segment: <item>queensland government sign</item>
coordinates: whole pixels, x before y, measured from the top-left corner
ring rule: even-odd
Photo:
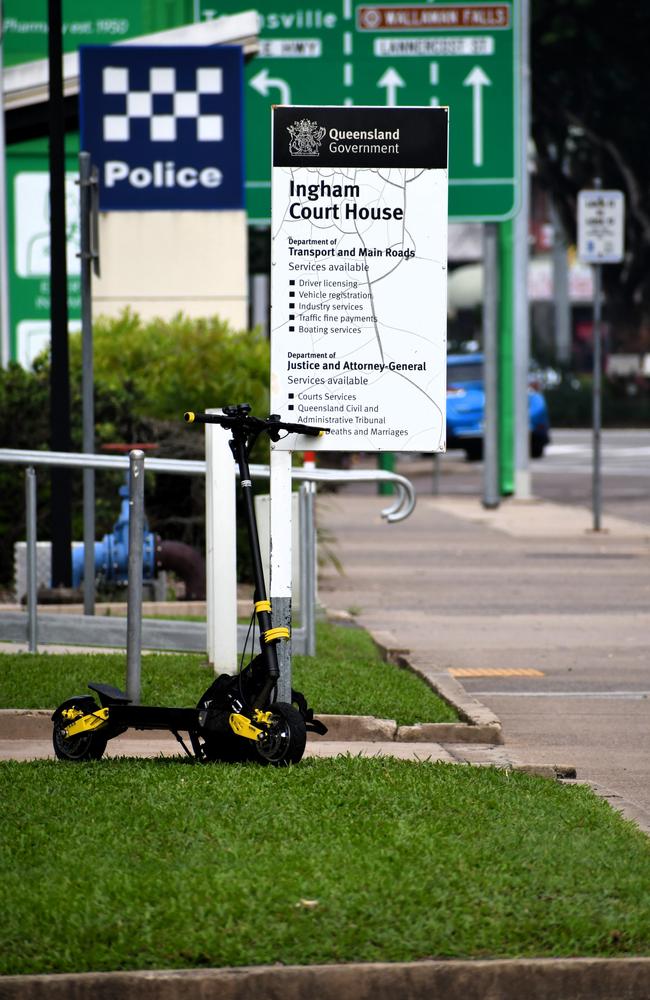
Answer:
[[[331,431],[315,445],[326,450],[441,451],[445,446],[445,395],[448,113],[446,108],[308,107],[284,106],[273,109],[271,406],[285,420],[328,426]],[[291,436],[274,447],[291,449],[294,443]]]
[[[80,127],[82,148],[89,151],[99,171],[99,197],[101,210],[199,210],[244,208],[243,184],[242,55],[240,47],[89,46],[80,48]]]

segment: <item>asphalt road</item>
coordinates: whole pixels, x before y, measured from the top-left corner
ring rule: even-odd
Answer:
[[[603,513],[627,518],[650,525],[650,428],[641,430],[603,430],[602,436],[601,460]],[[543,459],[530,461],[532,493],[538,497],[560,503],[580,505],[592,509],[592,435],[590,430],[555,429]],[[482,496],[483,464],[467,462],[462,451],[452,451],[438,458],[438,477],[434,473],[434,461],[422,461],[421,456],[400,458],[399,471],[413,480],[419,494],[424,495],[438,491],[442,495]]]

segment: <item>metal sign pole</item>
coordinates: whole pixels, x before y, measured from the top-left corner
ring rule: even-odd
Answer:
[[[594,290],[593,313],[593,442],[592,465],[592,491],[593,531],[601,531],[602,492],[601,469],[601,435],[602,413],[602,271],[601,265],[593,265]]]
[[[292,603],[292,549],[291,452],[271,449],[270,457],[270,592],[273,628],[284,627],[291,630]],[[277,686],[276,699],[281,702],[291,703],[291,654],[291,639],[278,643],[277,649],[280,674]]]
[[[483,312],[484,380],[485,401],[483,487],[483,505],[487,510],[499,507],[498,426],[498,356],[497,334],[498,312],[498,232],[496,223],[486,223],[483,228],[484,285]]]
[[[515,469],[514,484],[515,498],[526,501],[531,495],[531,481],[529,463],[529,443],[530,437],[528,403],[528,384],[530,357],[530,330],[528,289],[530,186],[528,166],[528,143],[530,132],[530,68],[529,61],[530,39],[530,0],[521,0],[521,37],[519,133],[519,149],[520,197],[519,208],[514,221],[514,254],[513,269],[514,291],[514,407],[515,429],[514,451]]]
[[[578,219],[577,234],[578,256],[583,262],[592,264],[594,290],[593,311],[593,382],[592,401],[593,420],[592,481],[593,531],[601,531],[602,494],[601,467],[602,381],[602,263],[620,263],[624,257],[624,195],[620,190],[602,190],[600,178],[595,178],[593,190],[581,190],[578,196]]]

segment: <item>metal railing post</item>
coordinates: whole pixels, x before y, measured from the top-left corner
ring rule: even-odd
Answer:
[[[36,473],[33,467],[29,466],[25,472],[26,508],[26,565],[27,587],[27,630],[28,648],[30,653],[37,653],[37,504]]]
[[[129,541],[128,564],[127,629],[127,670],[126,685],[127,693],[134,704],[139,703],[140,697],[142,622],[143,548],[144,518],[144,452],[138,449],[129,452],[130,473],[129,478]]]

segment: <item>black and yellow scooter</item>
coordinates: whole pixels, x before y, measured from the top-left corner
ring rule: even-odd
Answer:
[[[181,708],[134,705],[125,693],[110,685],[89,682],[88,687],[97,694],[100,707],[91,695],[76,696],[62,703],[53,714],[53,743],[56,756],[64,761],[87,761],[101,758],[109,740],[129,730],[170,730],[190,757],[202,762],[218,761],[237,762],[249,760],[278,766],[296,763],[304,756],[307,730],[324,735],[326,727],[315,718],[302,693],[291,690],[291,704],[275,701],[279,673],[277,643],[290,637],[286,627],[273,627],[270,602],[266,593],[248,460],[253,445],[263,432],[276,442],[283,433],[296,433],[312,436],[320,436],[327,429],[281,421],[276,415],[263,420],[251,415],[249,404],[224,407],[223,414],[185,413],[188,423],[217,423],[231,432],[230,447],[238,467],[254,576],[254,613],[259,627],[261,651],[236,675],[222,674],[206,690],[195,708]],[[180,735],[188,732],[191,752]]]

